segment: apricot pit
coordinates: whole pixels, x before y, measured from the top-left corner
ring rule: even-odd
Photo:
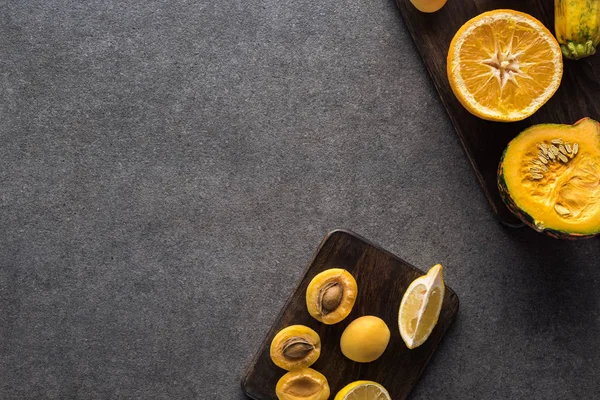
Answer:
[[[308,286],[306,294],[306,302],[308,311],[315,319],[328,325],[337,323],[346,318],[353,308],[357,295],[357,285],[355,279],[348,271],[338,268],[331,268],[320,273],[313,278]]]
[[[321,349],[321,344],[319,335],[312,329],[303,325],[292,325],[278,332],[271,343],[270,354],[272,361],[279,367],[289,371],[310,366],[319,358]]]

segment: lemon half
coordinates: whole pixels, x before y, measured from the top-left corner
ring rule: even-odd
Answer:
[[[378,383],[372,381],[360,380],[361,381],[356,381],[349,384],[340,390],[336,395],[334,400],[391,400],[390,395],[384,387]]]

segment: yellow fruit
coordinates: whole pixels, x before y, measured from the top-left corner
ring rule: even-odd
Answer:
[[[419,11],[429,13],[435,12],[442,8],[446,3],[447,0],[411,0],[411,2]]]
[[[384,387],[378,383],[371,381],[362,380],[350,383],[338,392],[334,400],[391,400],[390,395]]]
[[[276,395],[279,400],[327,400],[330,394],[330,390],[326,377],[319,372],[310,368],[304,368],[289,372],[280,378],[276,386]]]
[[[346,270],[337,268],[331,268],[320,273],[313,278],[307,287],[306,296],[306,301],[308,312],[317,320],[325,324],[334,324],[339,322],[346,318],[353,308],[358,293],[356,281],[353,276]]]
[[[310,366],[319,358],[321,350],[321,344],[319,335],[312,329],[306,326],[300,325],[293,325],[280,330],[272,341],[270,348],[270,355],[273,362],[278,366],[288,371]]]
[[[429,270],[427,274],[416,279],[410,284],[402,299],[399,310],[399,327],[401,336],[409,349],[413,349],[421,345],[427,340],[438,320],[442,306],[445,290],[441,265],[437,264]]]
[[[342,334],[340,342],[342,353],[348,358],[356,362],[364,363],[374,361],[382,355],[388,345],[390,337],[390,333],[389,329],[383,320],[375,316],[363,316],[351,322]]]
[[[465,23],[454,36],[450,46],[447,61],[447,72],[450,85],[456,97],[467,110],[478,117],[488,120],[506,122],[522,120],[530,116],[549,100],[559,87],[563,71],[562,56],[560,46],[547,28],[538,20],[527,14],[511,10],[496,10],[481,14]]]

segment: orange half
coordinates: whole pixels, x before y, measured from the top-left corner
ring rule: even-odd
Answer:
[[[562,55],[559,45],[549,30],[539,21],[528,14],[511,10],[495,10],[481,14],[465,23],[455,35],[450,45],[447,62],[447,72],[450,85],[455,95],[464,107],[474,115],[487,120],[508,122],[521,120],[530,116],[549,100],[559,87],[563,71]]]

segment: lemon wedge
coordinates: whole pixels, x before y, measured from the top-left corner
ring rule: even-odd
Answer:
[[[427,340],[438,321],[444,297],[445,289],[441,264],[437,264],[430,269],[427,274],[416,279],[410,284],[402,299],[399,310],[398,322],[401,336],[409,349],[413,349],[421,345]]]
[[[349,384],[340,390],[336,395],[334,400],[391,400],[390,395],[384,387],[378,383],[372,381],[360,380],[361,381],[356,381]]]

